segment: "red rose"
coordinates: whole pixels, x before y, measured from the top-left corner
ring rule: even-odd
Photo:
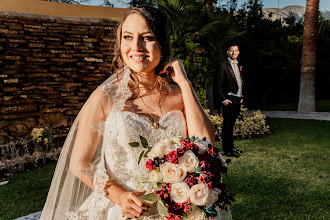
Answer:
[[[208,157],[209,156],[205,155],[198,154],[197,156],[199,160],[199,161],[203,161],[208,159]]]
[[[185,152],[186,151],[182,148],[178,149],[177,148],[177,153],[179,157],[183,156],[183,155]]]
[[[169,217],[164,217],[168,220],[181,220],[181,216],[171,213],[169,213]]]
[[[188,174],[186,178],[185,177],[184,181],[189,187],[192,187],[197,181],[197,180],[193,174]]]
[[[146,167],[149,171],[157,169],[156,168],[156,163],[151,159],[149,159],[146,163]]]
[[[191,139],[187,138],[184,140],[180,140],[180,142],[181,146],[185,147],[187,145],[191,144],[190,140]]]
[[[201,175],[201,177],[200,175],[198,179],[200,183],[207,183],[211,180],[210,179],[208,175]]]
[[[190,142],[190,139],[186,138],[188,139],[182,140],[180,142],[181,146],[183,146],[183,148],[185,151],[190,150],[194,152],[195,153],[197,153],[199,149],[199,147],[195,144]]]
[[[178,151],[172,151],[170,152],[166,155],[166,157],[167,161],[171,163],[177,164],[179,159],[177,152]]]
[[[180,204],[180,208],[182,209],[184,213],[188,213],[189,212],[191,208],[190,203],[190,201],[186,201],[186,202]]]
[[[209,171],[211,167],[209,163],[208,163],[204,160],[205,161],[200,161],[199,165],[202,169],[204,172],[205,174],[205,171]]]
[[[207,151],[207,152],[210,156],[215,157],[218,155],[218,149],[216,149],[213,145],[209,145]]]

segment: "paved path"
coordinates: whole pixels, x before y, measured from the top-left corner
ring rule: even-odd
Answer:
[[[263,111],[261,112],[267,116],[267,117],[280,118],[284,118],[303,119],[322,120],[330,121],[330,112],[319,112],[303,113],[299,113],[295,111]],[[21,217],[14,220],[39,220],[41,213],[42,212],[35,212],[37,213],[33,213],[27,216]]]
[[[303,113],[299,113],[295,111],[260,111],[268,117],[279,118],[284,118],[303,119],[308,119],[319,120],[323,120],[330,121],[330,112],[317,112]]]

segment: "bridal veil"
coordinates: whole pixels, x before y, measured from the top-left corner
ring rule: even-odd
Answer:
[[[82,108],[75,120],[68,134],[60,155],[53,178],[46,202],[42,211],[41,220],[60,219],[99,219],[101,214],[107,216],[107,210],[113,205],[112,201],[104,196],[104,187],[108,179],[108,175],[106,171],[104,156],[102,149],[104,123],[110,112],[121,111],[125,101],[132,95],[128,86],[131,72],[128,67],[118,70],[118,74],[114,74],[97,88],[91,95]],[[79,179],[76,175],[80,173],[85,178],[93,181],[94,190]],[[89,155],[86,157],[79,157],[82,155]],[[72,154],[73,151],[77,153]]]

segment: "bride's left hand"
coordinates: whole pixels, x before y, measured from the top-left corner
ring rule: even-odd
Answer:
[[[164,67],[160,72],[160,74],[162,74],[166,72],[166,71],[170,73],[171,77],[175,83],[176,82],[180,87],[181,84],[189,81],[188,77],[187,77],[186,73],[182,60],[180,59],[169,57],[165,63]]]

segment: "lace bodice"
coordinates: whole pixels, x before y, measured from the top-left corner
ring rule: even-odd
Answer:
[[[151,120],[145,116],[126,111],[120,111],[109,116],[105,122],[104,135],[104,142],[103,146],[105,158],[105,162],[107,167],[107,173],[113,181],[130,191],[139,191],[143,190],[148,191],[152,191],[154,186],[147,182],[148,179],[147,170],[145,166],[146,158],[143,158],[138,165],[139,154],[145,149],[141,147],[134,148],[129,145],[130,142],[140,142],[140,136],[144,136],[147,140],[150,147],[158,141],[176,136],[184,136],[186,132],[186,125],[185,118],[182,111],[178,110],[173,110],[159,119],[160,129],[154,129]],[[111,219],[122,219],[120,209],[118,206],[114,206],[111,211]],[[138,219],[159,219],[154,208],[147,216]]]
[[[145,164],[146,160],[143,158],[138,166],[138,160],[140,153],[145,149],[141,147],[134,148],[129,145],[130,142],[140,142],[139,136],[143,136],[147,139],[149,146],[153,146],[158,141],[176,136],[184,136],[186,132],[186,122],[182,111],[178,110],[173,110],[159,119],[160,129],[154,129],[151,120],[145,116],[126,111],[120,111],[108,117],[105,123],[105,128],[104,147],[106,163],[110,172],[110,178],[113,179],[125,188],[131,190],[150,190],[146,184],[140,184],[139,181],[143,181],[144,175],[146,171]]]

